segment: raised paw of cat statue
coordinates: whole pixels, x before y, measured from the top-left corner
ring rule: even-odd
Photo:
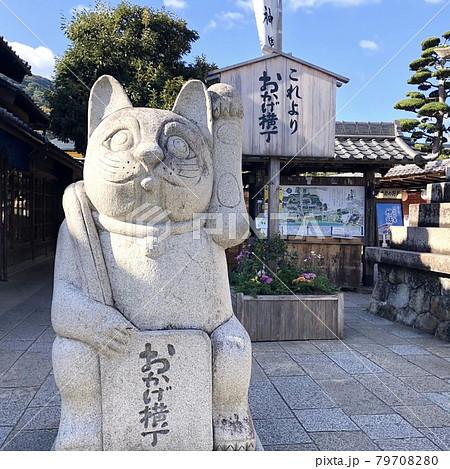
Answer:
[[[71,185],[65,191],[63,202],[66,218],[60,229],[56,254],[52,322],[57,335],[53,347],[54,376],[62,397],[60,428],[54,446],[54,450],[254,450],[256,437],[248,405],[248,392],[251,370],[251,344],[248,334],[233,314],[227,272],[225,249],[240,243],[248,236],[248,224],[241,180],[242,104],[237,92],[226,84],[216,84],[207,89],[201,81],[193,80],[186,83],[178,96],[172,111],[133,107],[121,85],[112,76],[101,76],[93,86],[89,102],[88,129],[89,137],[84,169],[84,180]]]

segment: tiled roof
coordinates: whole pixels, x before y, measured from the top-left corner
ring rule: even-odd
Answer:
[[[367,162],[421,163],[427,160],[426,155],[417,152],[410,147],[407,142],[402,136],[398,126],[395,122],[336,122],[335,149],[335,158],[342,161]]]
[[[31,75],[31,66],[26,62],[19,57],[14,50],[10,47],[8,43],[3,36],[0,36],[0,55],[1,59],[0,64],[0,72],[3,73],[13,79],[13,80],[21,82],[25,75]]]
[[[445,172],[447,168],[450,168],[450,158],[445,160],[438,160],[429,162],[422,168],[414,164],[402,165],[396,166],[390,169],[384,178],[406,176],[421,175],[433,173],[438,173]]]

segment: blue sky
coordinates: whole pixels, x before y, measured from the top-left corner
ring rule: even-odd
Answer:
[[[283,0],[283,51],[301,59],[349,78],[350,82],[337,90],[337,120],[362,121],[390,121],[404,117],[413,117],[413,114],[394,110],[393,105],[416,87],[405,84],[411,73],[408,67],[409,63],[420,56],[420,44],[425,37],[438,36],[450,29],[450,0]],[[188,62],[196,55],[205,54],[208,60],[222,67],[257,58],[261,53],[251,0],[135,0],[130,3],[159,7],[163,6],[187,21],[188,27],[199,32],[201,38],[193,45],[191,57],[185,58]],[[62,14],[69,19],[74,8],[90,7],[94,0],[0,0],[0,32],[22,58],[31,64],[33,73],[51,77],[55,55],[63,54],[69,44],[60,27]],[[110,0],[112,6],[120,1]]]

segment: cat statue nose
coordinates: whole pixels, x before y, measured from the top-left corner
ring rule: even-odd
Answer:
[[[143,160],[144,164],[147,168],[149,170],[153,168],[158,164],[162,162],[164,158],[164,153],[160,146],[156,142],[150,145],[146,144],[144,148],[140,151],[138,156]]]

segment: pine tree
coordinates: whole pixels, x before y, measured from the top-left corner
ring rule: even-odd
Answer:
[[[410,111],[417,114],[417,119],[399,119],[403,131],[410,133],[411,139],[419,151],[430,153],[435,157],[444,158],[450,158],[450,149],[443,146],[447,141],[445,134],[450,131],[450,126],[445,122],[450,116],[450,107],[446,102],[449,96],[450,84],[450,30],[441,35],[443,39],[436,37],[425,39],[422,43],[422,53],[420,58],[412,61],[409,67],[414,73],[406,83],[417,86],[418,91],[412,91],[405,94],[408,98],[394,104],[395,109]]]

